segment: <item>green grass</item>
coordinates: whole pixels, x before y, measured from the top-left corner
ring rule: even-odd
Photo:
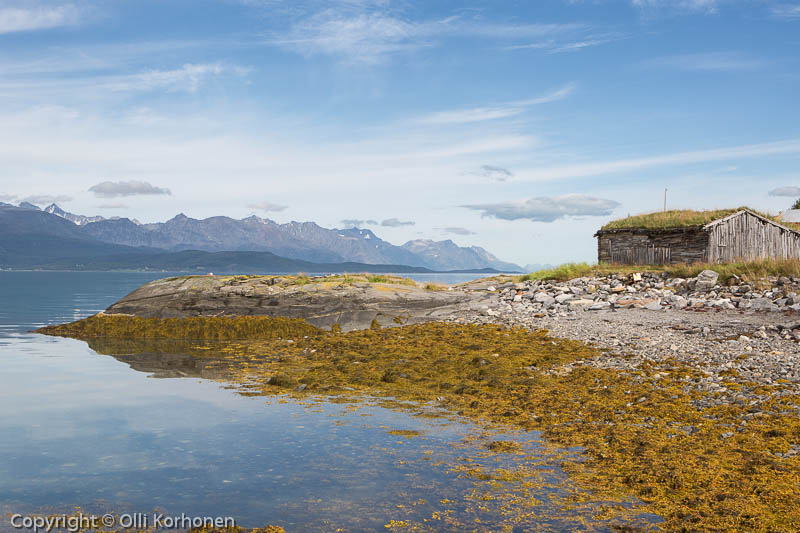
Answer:
[[[680,277],[685,278],[694,277],[705,269],[716,271],[720,276],[720,281],[724,282],[736,275],[747,281],[756,281],[771,276],[789,276],[800,277],[800,260],[792,259],[765,259],[754,261],[719,264],[708,264],[698,263],[689,265],[685,264],[671,265],[630,265],[608,264],[568,263],[559,266],[530,273],[520,277],[518,281],[539,280],[564,281],[586,276],[606,276],[614,274],[626,275],[637,272],[665,272],[671,277]]]
[[[730,209],[696,211],[692,210],[675,210],[656,212],[631,216],[609,222],[600,229],[604,230],[625,229],[631,228],[662,229],[684,227],[693,227],[702,226],[743,209],[747,209],[764,217],[778,222],[774,216],[746,207],[739,207]]]
[[[521,281],[549,280],[562,281],[592,275],[598,265],[593,266],[583,262],[581,263],[566,263],[553,268],[539,270],[522,276],[518,279]]]

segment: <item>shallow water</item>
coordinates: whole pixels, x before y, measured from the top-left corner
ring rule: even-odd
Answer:
[[[85,342],[24,333],[34,327],[78,319],[97,312],[141,284],[165,274],[0,272],[0,509],[0,513],[69,512],[78,507],[91,512],[150,513],[155,509],[192,516],[233,516],[240,526],[281,525],[290,530],[381,530],[393,519],[427,524],[434,529],[459,529],[461,524],[497,525],[505,520],[500,504],[480,503],[469,497],[476,483],[452,468],[469,460],[514,468],[532,457],[485,456],[485,440],[478,429],[464,421],[432,419],[370,405],[354,405],[320,402],[310,405],[286,398],[245,397],[219,382],[195,377],[168,353],[116,358],[93,351]],[[546,483],[536,488],[535,495],[546,502],[547,494],[560,492],[565,478],[557,467],[543,467]],[[520,522],[517,527],[567,527],[541,512]],[[531,454],[545,456],[534,433],[503,436],[520,441]],[[423,435],[414,439],[390,434],[389,429],[419,430]],[[4,516],[0,530],[10,530]]]

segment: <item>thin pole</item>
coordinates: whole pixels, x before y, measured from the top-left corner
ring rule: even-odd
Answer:
[[[664,204],[663,211],[666,212],[667,193],[668,188],[665,188],[664,193]]]

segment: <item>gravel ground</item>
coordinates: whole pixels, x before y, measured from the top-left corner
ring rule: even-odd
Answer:
[[[474,286],[459,289],[486,293],[470,312],[452,317],[452,321],[464,323],[494,323],[510,326],[549,330],[553,336],[586,342],[604,350],[602,355],[592,360],[577,361],[558,370],[566,373],[579,364],[625,371],[633,370],[648,362],[666,371],[681,364],[698,369],[705,376],[693,385],[708,394],[702,402],[706,405],[731,402],[745,405],[762,398],[752,390],[753,385],[783,385],[786,393],[800,393],[800,312],[786,308],[779,312],[700,307],[647,309],[639,307],[590,310],[586,307],[572,308],[570,312],[544,313],[531,307],[524,299],[511,300],[500,290],[488,290],[485,286]],[[723,381],[734,381],[745,385],[735,390],[724,387]]]

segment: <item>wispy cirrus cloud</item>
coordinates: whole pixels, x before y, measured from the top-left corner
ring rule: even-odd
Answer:
[[[64,26],[75,25],[80,19],[80,12],[77,7],[71,4],[67,4],[52,6],[30,6],[26,4],[19,4],[19,7],[0,7],[0,34],[49,29]]]
[[[161,89],[168,91],[179,91],[194,92],[202,85],[211,79],[226,74],[241,76],[248,73],[249,69],[238,66],[226,65],[220,62],[197,64],[187,63],[175,69],[159,70],[155,69],[123,76],[110,77],[104,81],[100,80],[100,85],[112,91],[149,91]]]
[[[506,118],[524,113],[531,107],[564,99],[574,92],[576,85],[571,83],[542,96],[524,100],[519,100],[491,106],[485,106],[452,110],[435,112],[415,119],[417,123],[436,125],[478,122]]]
[[[800,154],[800,138],[771,142],[674,153],[646,157],[632,158],[545,167],[538,167],[534,169],[521,170],[516,173],[517,179],[521,181],[533,181],[595,176],[641,169],[718,161],[732,161],[751,158],[787,154]]]
[[[661,10],[682,11],[708,13],[716,13],[720,6],[727,0],[631,0],[632,5],[641,9],[648,10]]]
[[[94,193],[96,197],[109,198],[142,195],[171,195],[171,191],[166,188],[157,187],[145,181],[133,181],[119,181],[115,182],[109,181],[102,182],[92,186],[88,190]]]
[[[583,24],[500,24],[454,16],[433,20],[414,20],[407,18],[384,2],[344,2],[335,7],[326,9],[296,21],[287,32],[274,35],[269,42],[306,56],[323,55],[336,57],[348,63],[361,64],[378,64],[395,55],[438,46],[447,38],[460,37],[506,41],[524,39],[548,39],[558,43],[562,35],[572,35],[571,43],[577,40],[575,36],[587,31],[587,26]]]
[[[800,4],[777,4],[779,5],[772,6],[770,10],[773,15],[778,18],[789,20],[800,20]]]
[[[587,34],[579,33],[571,35],[560,35],[556,38],[543,39],[532,42],[511,45],[502,47],[505,50],[539,50],[548,53],[553,54],[579,51],[583,49],[619,41],[627,38],[627,35],[620,33]]]
[[[206,63],[185,63],[175,68],[139,70],[131,69],[131,73],[121,74],[115,73],[112,67],[105,65],[101,68],[83,71],[78,64],[69,69],[65,66],[62,72],[70,74],[61,77],[58,83],[53,83],[53,73],[36,70],[26,73],[24,69],[24,61],[18,64],[13,62],[6,64],[0,58],[0,70],[9,74],[0,78],[0,96],[37,101],[47,101],[66,98],[96,101],[130,93],[194,93],[210,83],[227,84],[245,77],[253,70],[248,67],[220,62]],[[131,123],[137,122],[141,125],[152,125],[159,117],[142,106],[145,113],[129,115]]]
[[[655,67],[664,67],[690,71],[744,71],[762,68],[766,66],[766,62],[749,56],[730,52],[710,52],[706,53],[684,54],[653,58],[642,63],[646,66]]]
[[[794,186],[783,186],[770,190],[768,194],[771,196],[786,197],[800,197],[800,187]]]
[[[613,200],[599,198],[581,194],[566,194],[568,195],[535,197],[522,202],[508,202],[464,205],[460,207],[480,211],[483,217],[488,217],[511,221],[515,220],[524,219],[540,222],[550,222],[567,217],[594,216],[604,216],[609,215],[621,204]]]
[[[353,63],[375,64],[396,53],[414,50],[427,45],[420,38],[424,35],[419,26],[411,22],[383,13],[344,13],[335,9],[327,9],[295,24],[288,33],[275,39],[274,43],[306,56],[319,55],[337,56]]]

